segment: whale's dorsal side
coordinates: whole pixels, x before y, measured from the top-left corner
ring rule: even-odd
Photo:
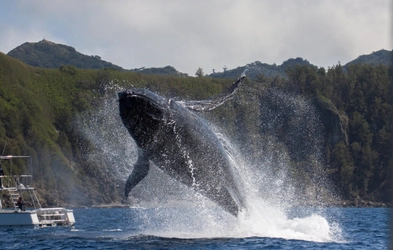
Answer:
[[[242,75],[237,81],[235,81],[227,91],[217,96],[210,99],[204,100],[193,100],[182,102],[180,102],[185,108],[196,111],[209,111],[214,109],[225,103],[228,100],[232,99],[233,96],[246,76]]]

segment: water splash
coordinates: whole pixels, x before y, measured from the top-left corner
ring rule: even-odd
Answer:
[[[336,241],[340,238],[341,230],[337,223],[328,221],[323,215],[323,208],[308,210],[302,207],[296,208],[292,208],[292,204],[296,198],[295,188],[291,183],[287,174],[282,167],[277,174],[262,173],[261,169],[268,169],[268,167],[257,167],[248,162],[231,141],[221,133],[215,132],[228,152],[228,154],[236,169],[243,184],[242,188],[246,196],[247,205],[246,209],[240,215],[238,219],[232,222],[235,226],[236,230],[227,232],[233,237],[269,237],[324,242]],[[270,187],[268,192],[260,190],[261,183],[265,187]],[[270,160],[271,156],[263,164],[271,164]],[[296,212],[295,216],[290,216],[290,211]]]
[[[109,172],[118,179],[123,179],[125,174],[129,172],[129,167],[135,163],[138,154],[136,145],[124,127],[118,113],[118,104],[115,93],[120,92],[120,88],[112,84],[105,87],[104,96],[99,97],[95,100],[96,106],[93,110],[82,114],[75,120],[75,126],[82,137],[90,143],[89,145],[80,145],[81,149],[86,155],[86,160],[97,166],[96,172]]]
[[[157,167],[152,167],[148,176],[131,191],[132,208],[136,210],[139,224],[142,234],[179,238],[208,238],[231,237],[241,238],[246,237],[271,237],[323,242],[335,241],[339,240],[341,233],[339,225],[322,214],[323,210],[313,210],[305,212],[300,207],[301,213],[291,216],[292,206],[297,203],[297,187],[289,172],[288,160],[290,157],[288,152],[277,149],[277,138],[272,137],[264,142],[263,148],[266,149],[261,160],[257,162],[247,162],[248,156],[238,150],[231,140],[225,137],[220,129],[211,124],[211,127],[226,149],[231,160],[246,199],[246,209],[236,218],[223,211],[220,207],[193,190],[173,180]],[[92,162],[101,167],[96,171],[113,172],[115,180],[124,183],[131,171],[133,165],[137,158],[137,151],[136,146],[119,119],[116,95],[118,89],[114,87],[107,91],[101,102],[97,106],[95,111],[80,117],[77,123],[82,135],[92,144],[93,149],[88,151],[87,160]],[[309,113],[309,107],[299,99],[293,99],[292,104],[298,107],[293,109],[297,112]],[[271,110],[267,111],[278,122],[282,118]],[[263,124],[267,129],[271,129],[270,124]],[[192,161],[190,167],[192,171]]]

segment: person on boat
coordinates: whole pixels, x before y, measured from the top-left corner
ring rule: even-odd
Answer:
[[[4,173],[1,165],[1,161],[0,163],[0,186],[1,190],[3,187],[2,180],[1,176],[4,176]]]
[[[24,202],[22,198],[23,197],[19,197],[19,198],[16,204],[17,204],[18,208],[22,211],[23,211]]]

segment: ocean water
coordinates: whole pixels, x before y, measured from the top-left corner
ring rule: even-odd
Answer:
[[[33,229],[29,228],[0,228],[0,249],[388,249],[390,232],[389,223],[389,216],[390,210],[385,208],[297,208],[285,211],[285,215],[276,214],[272,211],[266,211],[258,217],[251,215],[245,215],[236,219],[219,211],[214,208],[201,214],[196,214],[196,210],[188,206],[178,207],[134,208],[98,208],[74,209],[76,224],[73,228],[53,227]]]

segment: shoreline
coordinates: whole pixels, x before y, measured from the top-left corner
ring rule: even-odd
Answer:
[[[391,204],[382,202],[367,201],[360,199],[355,200],[344,200],[333,202],[305,202],[292,205],[295,207],[303,206],[306,207],[324,207],[329,208],[333,207],[342,208],[391,208]],[[129,204],[115,203],[111,203],[109,204],[96,204],[88,206],[84,205],[66,204],[63,206],[69,209],[80,208],[101,208],[105,209],[110,208],[127,208],[140,207],[138,206],[134,206]],[[163,207],[167,207],[169,204],[162,204]],[[142,207],[144,206],[139,206]]]

